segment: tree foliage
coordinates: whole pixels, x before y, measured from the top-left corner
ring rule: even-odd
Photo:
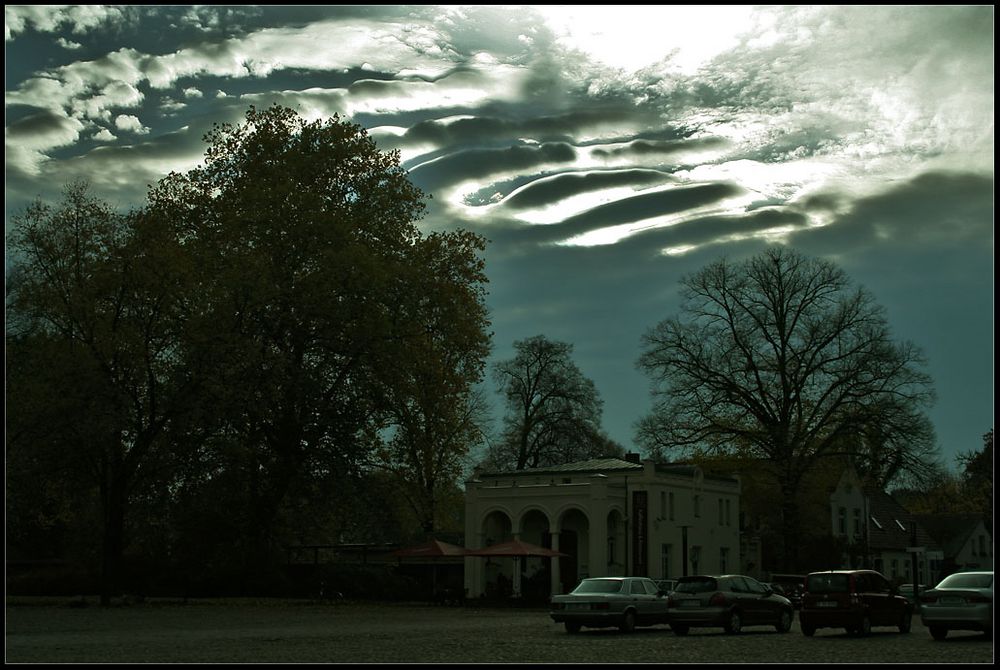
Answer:
[[[32,458],[67,468],[54,467],[96,491],[100,498],[102,546],[102,600],[107,602],[112,593],[126,539],[127,512],[131,498],[174,458],[174,444],[166,439],[167,431],[193,408],[192,399],[200,382],[196,362],[184,355],[187,286],[183,262],[179,261],[177,244],[139,213],[122,214],[91,196],[84,182],[66,187],[62,204],[54,207],[37,202],[16,218],[8,241],[16,263],[8,290],[8,348],[15,360],[7,383],[25,395],[15,401],[10,422],[8,455],[20,464],[23,452],[36,452]],[[47,365],[27,367],[44,355]]]
[[[922,412],[933,399],[932,386],[919,351],[911,342],[894,342],[883,311],[864,288],[852,288],[846,275],[832,264],[777,247],[738,264],[723,259],[683,279],[681,315],[665,319],[646,333],[638,365],[652,380],[653,411],[638,424],[638,439],[653,452],[698,447],[712,453],[745,452],[748,457],[765,459],[776,465],[787,548],[794,548],[793,538],[798,534],[797,497],[804,476],[821,458],[853,452],[867,460],[869,470],[886,482],[905,468],[918,473],[932,452],[933,432]]]
[[[395,470],[426,495],[424,518],[433,520],[435,498],[450,495],[458,472],[455,465],[476,438],[471,388],[481,380],[489,347],[482,237],[463,231],[422,234],[418,227],[425,195],[410,183],[395,153],[382,153],[361,127],[339,118],[308,122],[289,109],[248,110],[244,123],[216,125],[206,136],[206,162],[187,173],[171,173],[150,188],[145,207],[122,215],[73,186],[59,208],[36,204],[14,223],[8,302],[8,351],[17,356],[7,383],[19,389],[8,431],[8,454],[23,473],[42,470],[63,490],[88,491],[66,477],[85,477],[102,502],[108,575],[127,544],[126,510],[141,511],[146,531],[130,537],[196,567],[200,558],[244,564],[244,569],[285,558],[282,545],[341,533],[358,509],[342,504],[378,466]],[[26,515],[34,499],[26,486],[7,508]],[[32,453],[40,444],[51,450],[44,461]],[[55,364],[39,371],[32,364],[47,357]],[[61,515],[67,506],[53,506],[46,514]],[[66,473],[49,465],[70,463]]]
[[[553,341],[539,335],[515,342],[515,358],[495,364],[492,374],[506,403],[503,432],[497,443],[491,447],[490,465],[500,469],[522,469],[564,463],[586,458],[623,454],[623,449],[606,436],[601,427],[602,401],[592,380],[584,376],[571,358],[572,344]]]

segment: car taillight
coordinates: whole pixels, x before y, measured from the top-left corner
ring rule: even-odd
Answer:
[[[727,601],[725,595],[720,592],[715,592],[709,600],[709,606],[725,606]]]
[[[965,597],[967,602],[972,603],[988,603],[992,600],[988,597],[980,595],[969,595]]]
[[[610,607],[609,603],[605,602],[601,602],[597,603],[592,603],[591,609],[598,610],[608,610]]]

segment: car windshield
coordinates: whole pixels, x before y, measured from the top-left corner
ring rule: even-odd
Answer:
[[[715,579],[708,577],[703,578],[695,578],[688,580],[680,580],[675,587],[675,591],[683,593],[699,593],[717,590],[717,584]]]
[[[621,591],[624,580],[614,580],[602,579],[600,580],[583,580],[571,593],[578,594],[609,593],[617,593]]]
[[[840,593],[847,592],[849,588],[849,576],[845,574],[824,573],[820,574],[809,575],[806,582],[806,590],[812,593]]]
[[[946,577],[938,586],[938,588],[991,588],[993,578],[992,574],[980,574],[958,573]]]

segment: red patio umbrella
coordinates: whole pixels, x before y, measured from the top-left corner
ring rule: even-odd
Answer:
[[[496,557],[511,557],[515,560],[514,581],[514,596],[520,596],[521,584],[521,571],[519,567],[520,561],[527,557],[539,557],[548,558],[566,556],[567,554],[551,549],[525,542],[518,539],[514,539],[486,547],[481,549],[469,550],[466,555],[473,556]]]
[[[433,539],[423,544],[399,549],[393,552],[393,555],[400,557],[426,557],[430,558],[441,557],[462,556],[467,555],[468,550],[462,547],[444,542],[436,539]]]
[[[498,543],[482,549],[466,550],[468,556],[527,557],[549,557],[566,556],[567,554],[551,549],[525,542],[518,539],[514,539],[504,542]]]
[[[393,552],[393,555],[399,558],[415,558],[440,559],[465,556],[469,551],[465,548],[435,539],[431,539],[427,542],[419,545],[399,549]],[[432,595],[436,596],[438,592],[437,587],[437,563],[435,560],[432,570]]]

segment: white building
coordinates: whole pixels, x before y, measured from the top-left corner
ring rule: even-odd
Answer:
[[[917,518],[882,490],[863,484],[853,467],[847,467],[830,498],[831,526],[834,536],[840,538],[848,549],[848,556],[843,557],[847,567],[871,567],[897,583],[912,583],[915,577],[919,584],[934,585],[940,579],[944,555],[941,547],[930,535]]]
[[[472,599],[488,594],[498,583],[513,583],[515,593],[521,593],[522,571],[528,582],[553,594],[570,591],[583,577],[625,575],[670,578],[691,574],[738,572],[740,568],[739,506],[741,486],[738,477],[707,477],[698,466],[679,464],[655,464],[649,460],[640,462],[636,453],[626,459],[606,458],[512,472],[484,473],[477,470],[466,484],[465,547],[475,550],[513,538],[558,550],[567,555],[559,559],[529,558],[516,570],[514,559],[465,558],[465,594]]]

